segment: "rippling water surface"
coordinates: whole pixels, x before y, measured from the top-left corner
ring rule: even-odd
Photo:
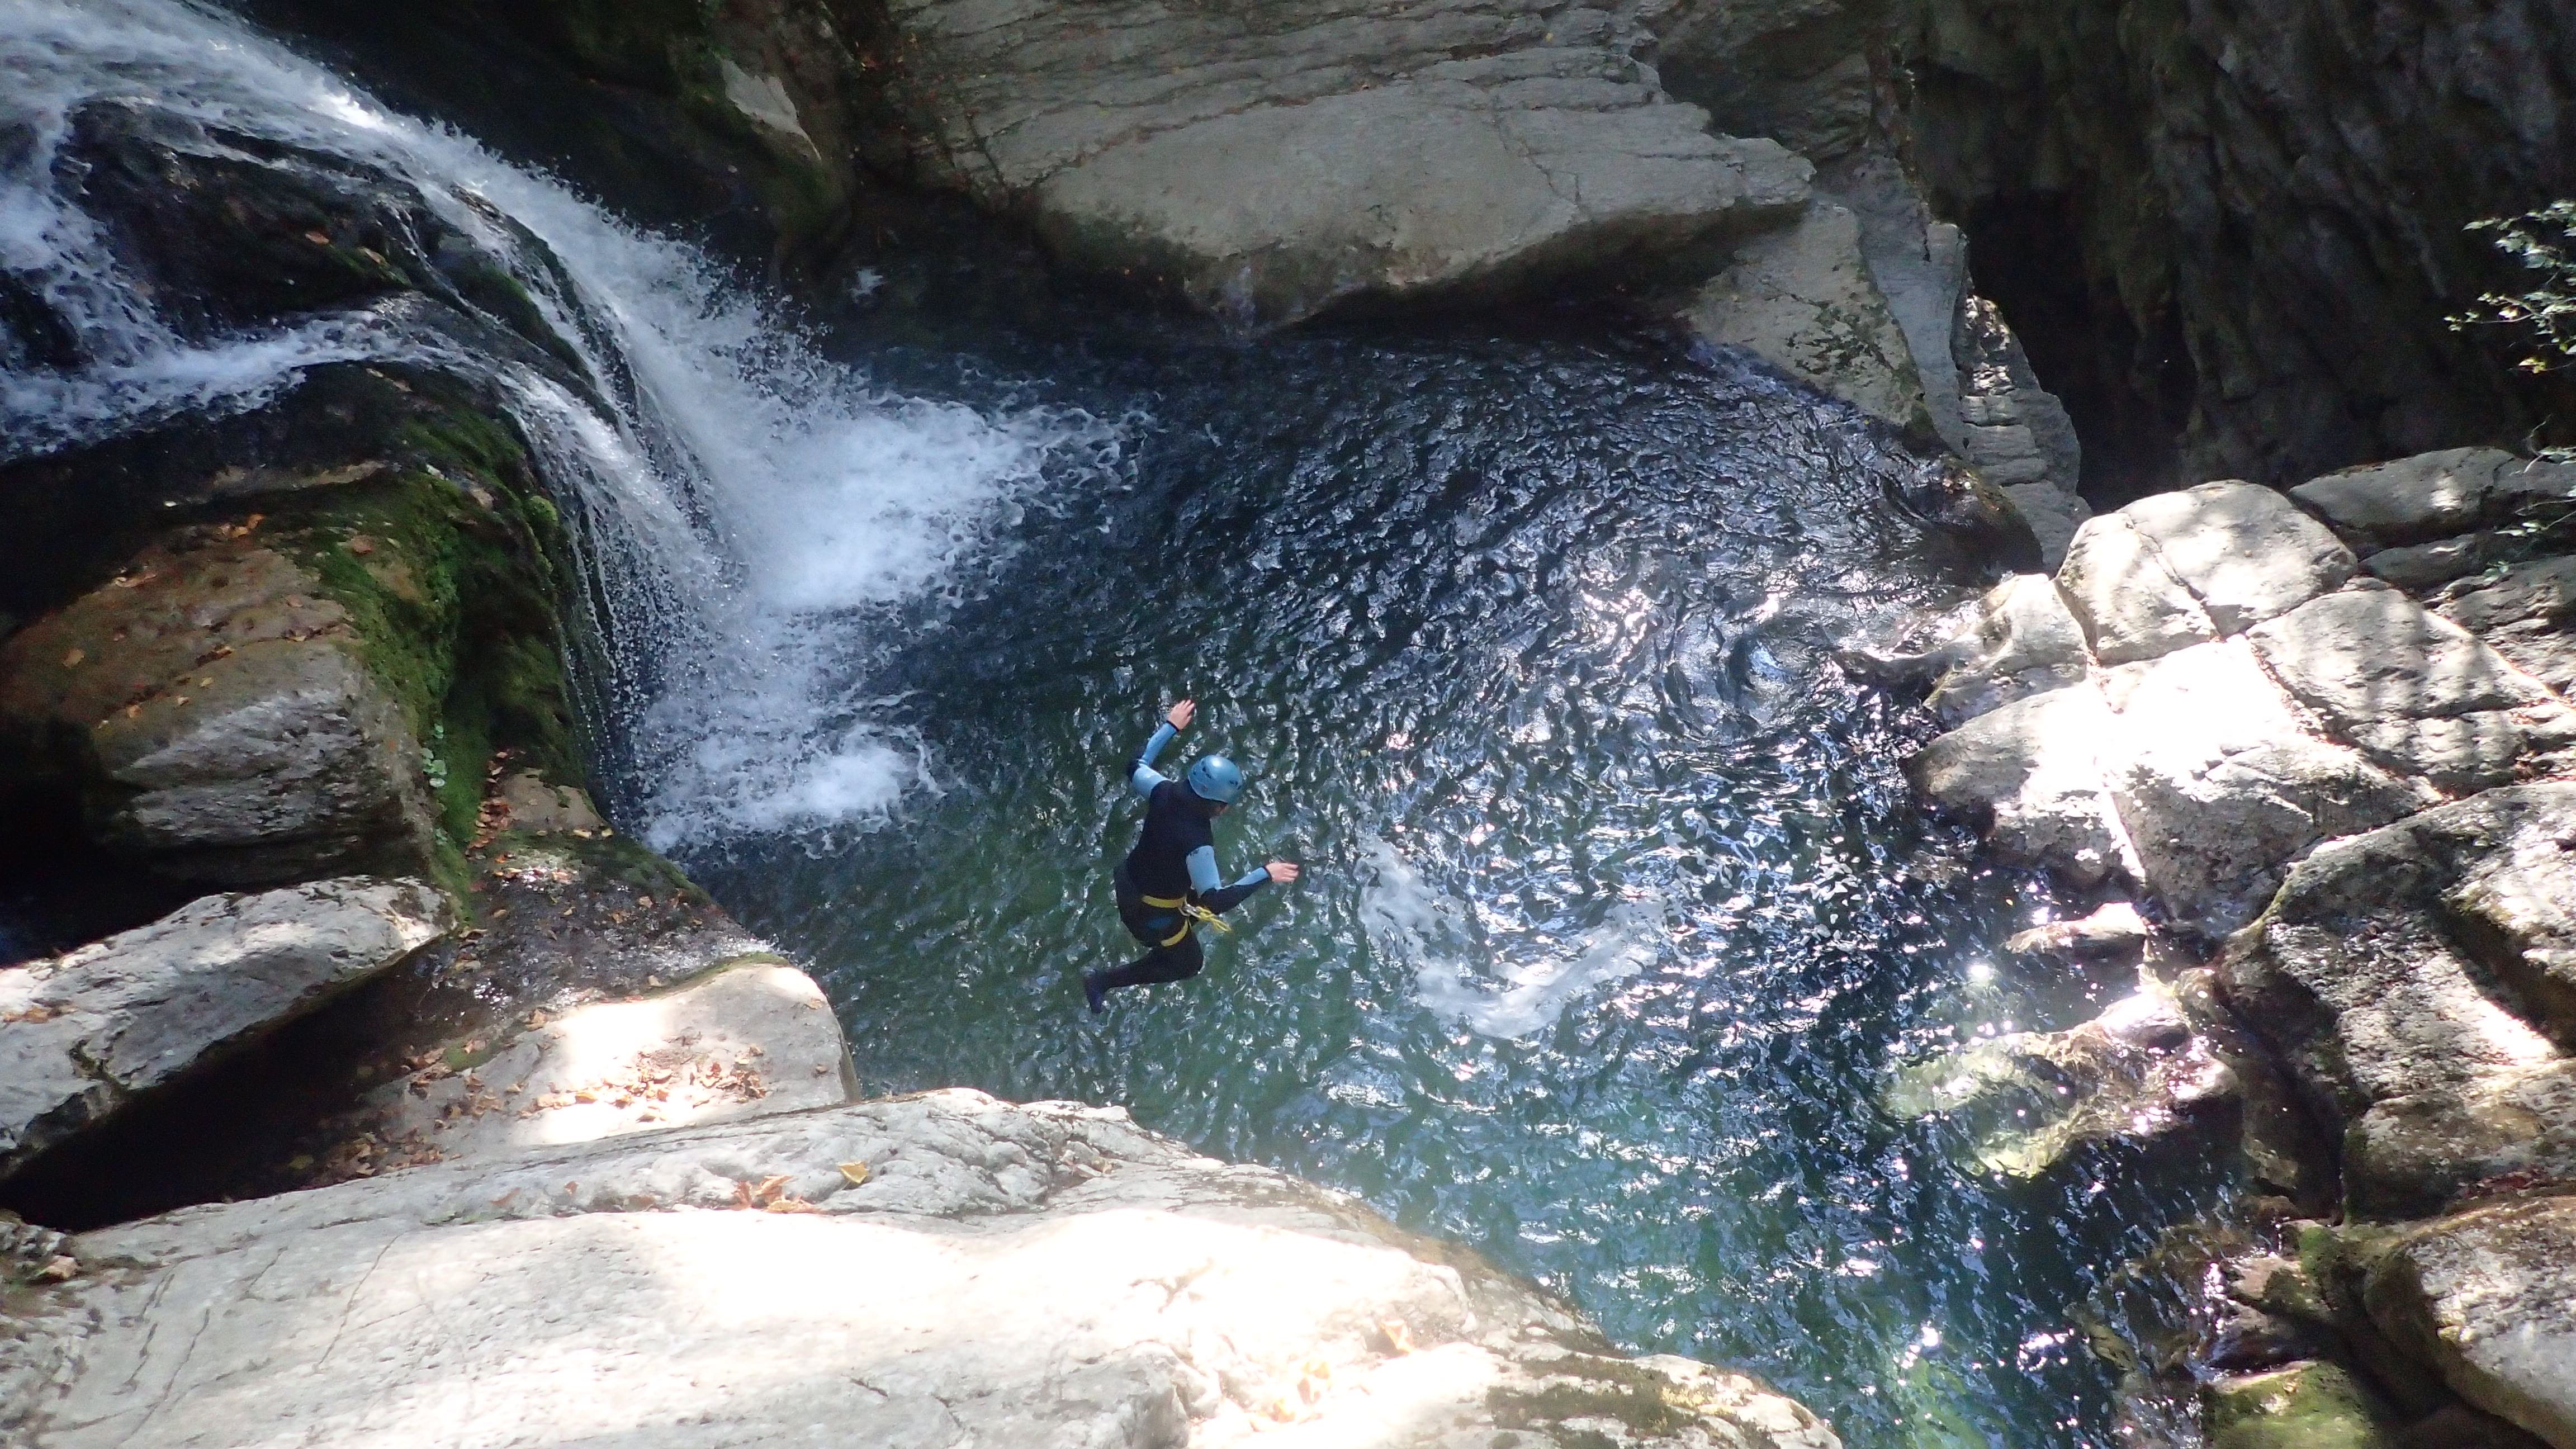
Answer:
[[[1266,1162],[1356,1192],[1407,1226],[1456,1236],[1573,1297],[1625,1345],[1748,1365],[1830,1415],[1853,1445],[2107,1443],[2110,1379],[2068,1330],[2066,1305],[2210,1187],[2184,1162],[2099,1151],[2033,1186],[1975,1177],[1938,1125],[1893,1123],[1872,1105],[1894,1063],[1985,1031],[2069,1024],[2124,986],[1997,964],[1992,944],[2052,908],[2034,881],[1973,868],[1967,841],[1910,806],[1897,761],[1929,732],[1917,711],[1843,677],[1826,652],[1864,624],[1938,595],[1941,546],[1885,501],[1890,460],[1848,419],[1747,372],[1594,341],[1316,337],[1082,363],[1081,405],[1126,420],[1126,465],[1067,481],[1025,522],[981,595],[921,622],[867,686],[918,744],[933,782],[892,826],[839,838],[697,840],[690,863],[749,920],[820,966],[872,1091],[967,1083],[1009,1097],[1107,1100],[1212,1153]],[[1246,765],[1253,787],[1217,833],[1228,873],[1277,855],[1306,865],[1303,881],[1257,895],[1198,980],[1121,995],[1101,1021],[1083,1013],[1077,973],[1136,954],[1109,909],[1107,870],[1136,829],[1122,768],[1165,704],[1191,695],[1202,714],[1165,763],[1221,748]]]

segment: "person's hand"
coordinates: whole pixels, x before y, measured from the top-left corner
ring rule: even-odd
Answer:
[[[1295,863],[1284,861],[1273,861],[1266,864],[1264,868],[1274,882],[1282,884],[1291,883],[1298,879],[1301,870]]]
[[[1184,699],[1171,707],[1164,718],[1176,731],[1187,728],[1193,720],[1195,713],[1195,704],[1193,700]]]

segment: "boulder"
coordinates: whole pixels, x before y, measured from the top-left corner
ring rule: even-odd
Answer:
[[[2423,778],[2448,793],[2470,792],[2510,781],[2523,758],[2576,743],[2576,717],[2544,687],[2463,628],[2393,589],[2370,586],[2321,596],[2248,632],[2265,667],[2337,737],[2358,747],[2378,765],[2402,776]]]
[[[2549,917],[2528,904],[2532,894],[2576,888],[2562,840],[2576,837],[2576,784],[2543,784],[2493,790],[2318,849],[2294,869],[2262,917],[2230,945],[2223,965],[2230,995],[2243,1018],[2281,1054],[2331,1131],[2342,1133],[2377,1104],[2422,1097],[2366,1126],[2360,1142],[2384,1157],[2365,1160],[2374,1193],[2422,1194],[2438,1174],[2431,1166],[2406,1166],[2406,1153],[2439,1145],[2418,1129],[2432,1129],[2466,1143],[2482,1158],[2538,1150],[2560,1126],[2512,1107],[2535,1105],[2541,1078],[2514,1084],[2565,1060],[2515,978],[2529,982],[2547,967],[2521,959],[2522,943],[2551,941]],[[2500,1108],[2473,1125],[2459,1123],[2483,1103]]]
[[[2086,684],[2035,695],[2001,707],[1935,739],[1907,763],[1917,793],[1940,809],[1988,819],[1988,842],[2007,862],[2051,868],[2079,884],[2094,884],[2118,874],[2138,878],[2138,860],[2106,786],[2096,748],[2111,732],[2111,718],[2100,692]]]
[[[2373,1323],[2419,1358],[2437,1366],[2446,1384],[2472,1404],[2528,1430],[2559,1449],[2576,1449],[2576,1197],[2541,1197],[2495,1204],[2441,1219],[2409,1234],[2374,1264],[2363,1294]]]
[[[2432,1214],[2457,1195],[2488,1183],[2576,1183],[2576,1063],[2562,1059],[2448,1088],[2423,1091],[2375,1103],[2352,1123],[2344,1141],[2343,1166],[2347,1201],[2352,1212],[2377,1218]]]
[[[2422,544],[2381,549],[2363,556],[2362,567],[2370,575],[2420,597],[2514,557],[2517,551],[2512,537],[2494,532],[2475,532]]]
[[[2364,547],[2421,544],[2506,520],[2533,503],[2576,497],[2576,466],[2521,459],[2498,449],[2475,447],[2439,451],[2330,473],[2290,489],[2292,496]]]
[[[2576,555],[2513,563],[2494,575],[2447,591],[2436,606],[2439,614],[2476,634],[2508,660],[2562,694],[2576,693]]]
[[[1059,1103],[1014,1107],[970,1091],[950,1091],[435,1166],[273,1199],[200,1207],[71,1240],[79,1264],[117,1266],[6,1301],[0,1358],[12,1442],[36,1449],[263,1442],[283,1435],[347,1445],[533,1442],[688,1446],[1231,1443],[1267,1428],[1292,1444],[1490,1444],[1499,1438],[1720,1449],[1830,1449],[1839,1441],[1809,1413],[1746,1377],[1671,1356],[1629,1360],[1553,1299],[1455,1249],[1436,1252],[1350,1201],[1266,1170],[1218,1164],[1135,1127],[1121,1111]]]
[[[2186,645],[2237,633],[2342,585],[2358,565],[2349,550],[2275,491],[2244,482],[2222,481],[2149,497],[2083,525],[2072,544],[2058,579],[2103,664],[2146,660]]]
[[[91,836],[181,878],[252,885],[356,865],[418,870],[429,856],[434,828],[417,734],[405,712],[368,667],[349,615],[305,564],[237,527],[220,536],[149,548],[114,578],[0,644],[0,737],[22,763],[79,789]]]
[[[1165,279],[1201,307],[1250,324],[1294,321],[1352,295],[1402,296],[1567,270],[1598,270],[1629,254],[1679,247],[1722,226],[1745,229],[1792,220],[1807,198],[1809,164],[1771,141],[1737,141],[1710,135],[1705,111],[1671,101],[1630,51],[1644,36],[1611,10],[1564,10],[1527,0],[1471,9],[1425,4],[1381,8],[1312,0],[1254,10],[1171,7],[1145,0],[1086,5],[993,7],[964,0],[903,0],[889,8],[895,66],[887,96],[912,119],[913,159],[924,178],[1027,216],[1059,254],[1089,267]]]
[[[2081,682],[2090,665],[2082,631],[2053,582],[2042,574],[2015,575],[1986,593],[1950,667],[1934,685],[1925,703],[1946,724],[1954,727],[2013,701]]]
[[[856,1080],[842,1032],[819,987],[803,972],[770,958],[738,960],[641,1000],[596,1002],[556,1015],[535,1013],[526,1029],[484,1056],[440,1061],[372,1095],[367,1129],[406,1158],[504,1157],[525,1147],[583,1142],[664,1125],[677,1126],[844,1104],[855,1096]]]
[[[2201,1388],[2201,1404],[2209,1449],[2400,1449],[2406,1442],[2399,1417],[2377,1393],[2337,1363],[2311,1360],[2269,1372],[2220,1376]]]
[[[346,878],[255,894],[206,897],[154,923],[59,957],[0,972],[0,1176],[6,1176],[46,1149],[118,1111],[131,1100],[240,1049],[377,972],[393,966],[447,930],[453,916],[445,896],[417,881]]]
[[[2126,510],[2089,519],[2075,532],[2055,578],[2098,661],[2109,666],[2152,659],[2180,648],[2216,639],[2219,631],[2200,602],[2164,562],[2154,544]]]
[[[2379,769],[2353,749],[2316,737],[2243,639],[2192,647],[2145,664],[2107,671],[2101,684],[2113,713],[2112,728],[2098,745],[2107,784],[2148,886],[2163,900],[2178,925],[2209,935],[2222,935],[2249,920],[2279,883],[2284,866],[2321,841],[2378,826],[2430,802],[2427,793]]]
[[[1798,223],[1739,242],[1726,268],[1700,287],[1684,315],[1693,332],[1710,342],[1744,348],[1790,375],[1893,426],[1930,428],[1923,387],[1905,339],[1862,254],[1859,222],[1850,210],[1821,200],[1811,204]]]

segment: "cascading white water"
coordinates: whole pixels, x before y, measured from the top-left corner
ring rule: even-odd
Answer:
[[[80,355],[68,368],[0,360],[0,461],[80,446],[189,412],[254,408],[294,385],[304,368],[342,360],[408,361],[472,372],[498,383],[585,550],[596,630],[613,645],[603,689],[627,726],[649,837],[662,848],[743,830],[822,829],[881,818],[929,774],[915,747],[873,718],[862,667],[898,605],[958,589],[1055,468],[1097,466],[1117,450],[1113,430],[1075,413],[987,413],[956,403],[899,398],[818,357],[774,311],[735,288],[695,247],[624,224],[552,178],[503,162],[457,131],[397,116],[336,75],[261,37],[229,15],[168,0],[0,0],[0,212],[0,264],[70,327]],[[451,343],[373,312],[312,316],[257,334],[196,343],[180,335],[117,260],[56,161],[79,106],[131,96],[207,125],[336,157],[406,183],[516,275],[601,384],[604,407],[527,368],[459,355]],[[531,254],[512,224],[537,240],[557,265]]]

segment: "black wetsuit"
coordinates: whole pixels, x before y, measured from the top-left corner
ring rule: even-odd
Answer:
[[[1256,869],[1230,884],[1219,886],[1214,857],[1211,808],[1182,781],[1166,778],[1151,766],[1154,758],[1175,733],[1168,725],[1159,729],[1129,767],[1131,784],[1147,801],[1147,815],[1136,844],[1112,875],[1120,919],[1132,935],[1150,948],[1144,956],[1123,967],[1089,974],[1087,981],[1096,994],[1129,986],[1177,981],[1197,975],[1204,966],[1204,953],[1194,931],[1197,923],[1179,909],[1183,901],[1222,916],[1270,880],[1266,868]]]

